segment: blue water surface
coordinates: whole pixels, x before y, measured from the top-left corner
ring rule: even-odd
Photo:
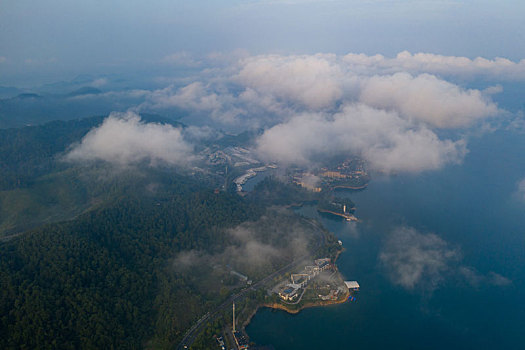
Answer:
[[[340,271],[346,279],[356,280],[362,285],[356,301],[327,307],[306,309],[295,315],[261,308],[247,328],[248,335],[258,344],[271,344],[277,349],[479,349],[524,349],[525,339],[525,200],[518,192],[518,182],[525,177],[525,135],[508,131],[500,131],[469,139],[469,152],[462,164],[448,166],[444,169],[416,175],[401,174],[393,176],[375,174],[368,188],[364,191],[341,194],[351,198],[357,205],[356,215],[361,221],[356,224],[319,216],[322,223],[342,240],[346,249],[337,262]],[[393,232],[401,227],[410,227],[422,235],[435,234],[443,241],[447,250],[457,253],[440,273],[440,280],[430,287],[424,281],[411,288],[396,283],[385,264],[379,257]],[[460,269],[472,270],[477,279],[473,282],[460,273]],[[314,208],[305,207],[299,210],[304,215],[319,217]],[[505,277],[494,283],[494,275]]]

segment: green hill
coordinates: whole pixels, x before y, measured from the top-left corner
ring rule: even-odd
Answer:
[[[59,160],[70,144],[79,141],[89,130],[102,122],[103,116],[81,120],[53,122],[39,126],[0,130],[0,331],[0,349],[50,349],[173,348],[196,320],[245,286],[230,274],[232,268],[256,281],[319,247],[321,240],[317,229],[291,212],[267,207],[300,200],[304,193],[300,188],[287,188],[290,194],[280,201],[270,179],[251,195],[244,198],[234,193],[219,191],[202,174],[184,175],[182,171],[169,167],[138,166],[126,169],[117,169],[102,163],[83,165],[64,163]],[[167,122],[159,116],[144,116],[147,121]],[[207,337],[200,348],[207,348],[212,338]]]
[[[158,343],[174,345],[182,333],[214,300],[206,299],[180,278],[166,264],[178,251],[196,249],[208,250],[225,242],[223,228],[232,227],[260,215],[256,208],[243,202],[238,196],[214,193],[180,177],[165,182],[158,194],[147,195],[147,189],[130,182],[137,191],[129,192],[105,207],[88,212],[71,221],[52,224],[27,232],[23,236],[0,244],[0,335],[0,348],[141,348],[152,338]]]
[[[0,237],[15,234],[43,223],[54,222],[71,218],[119,194],[120,189],[108,181],[101,181],[109,170],[100,165],[80,166],[62,162],[61,157],[71,145],[81,140],[87,132],[101,123],[105,117],[100,116],[78,120],[49,122],[44,125],[0,130]],[[178,126],[183,125],[155,115],[145,115],[143,120],[167,123]]]

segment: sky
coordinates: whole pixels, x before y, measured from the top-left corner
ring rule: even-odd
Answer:
[[[121,0],[108,1],[24,0],[2,0],[0,4],[0,85],[26,85],[72,78],[79,74],[127,74],[162,69],[166,57],[183,52],[199,55],[245,50],[251,54],[299,54],[332,53],[336,54],[359,53],[393,56],[402,51],[431,53],[475,58],[479,56],[487,58],[503,57],[516,61],[525,57],[525,23],[523,19],[525,3],[517,0],[489,1],[417,0],[359,0],[244,0],[153,1]]]

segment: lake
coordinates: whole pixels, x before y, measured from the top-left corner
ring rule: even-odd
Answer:
[[[346,250],[336,262],[345,279],[358,281],[362,285],[356,301],[327,307],[306,309],[295,315],[261,308],[247,328],[247,334],[258,344],[271,344],[277,349],[366,349],[521,348],[525,342],[525,199],[518,192],[518,182],[525,177],[525,135],[507,131],[500,131],[469,139],[469,153],[462,164],[449,166],[441,170],[415,175],[400,174],[395,176],[375,174],[367,189],[358,192],[340,193],[356,202],[356,215],[361,222],[353,223],[319,216],[313,207],[305,207],[298,210],[304,215],[316,217],[342,241]]]

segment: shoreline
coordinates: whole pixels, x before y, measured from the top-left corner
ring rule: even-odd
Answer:
[[[342,189],[359,190],[364,189],[368,186],[368,182],[363,185],[357,186],[356,186],[338,185],[333,187],[333,189]]]
[[[252,319],[256,314],[260,308],[268,308],[276,310],[281,310],[286,312],[290,314],[297,314],[301,311],[308,308],[328,306],[333,305],[342,304],[348,301],[348,298],[351,294],[348,289],[344,294],[344,298],[333,300],[320,300],[316,302],[309,302],[305,303],[296,309],[290,309],[283,304],[279,303],[266,303],[258,304],[243,323],[242,326],[243,331],[250,323]],[[334,258],[334,265],[338,258],[340,254],[347,249],[343,248],[337,252]],[[337,266],[335,266],[337,274],[339,272]]]
[[[303,310],[308,308],[319,307],[323,307],[333,305],[342,304],[347,302],[350,295],[350,291],[348,291],[344,294],[344,298],[339,299],[335,300],[327,300],[315,302],[309,302],[296,309],[288,309],[285,305],[278,303],[267,303],[259,304],[251,313],[247,319],[243,323],[242,328],[243,330],[250,324],[252,319],[261,308],[269,308],[275,310],[279,310],[284,311],[291,315],[297,314]]]
[[[265,307],[277,310],[281,310],[286,312],[290,314],[297,314],[303,310],[308,308],[319,307],[327,306],[332,305],[342,304],[348,301],[348,298],[350,294],[349,290],[344,294],[344,298],[339,299],[335,300],[323,300],[316,302],[308,302],[296,309],[290,309],[281,303],[263,304],[258,307]]]
[[[318,211],[321,213],[331,214],[337,216],[341,217],[347,220],[348,221],[358,221],[357,217],[356,217],[352,214],[343,213],[339,213],[332,211],[324,209],[317,208],[317,212]],[[356,208],[352,208],[353,210]]]

